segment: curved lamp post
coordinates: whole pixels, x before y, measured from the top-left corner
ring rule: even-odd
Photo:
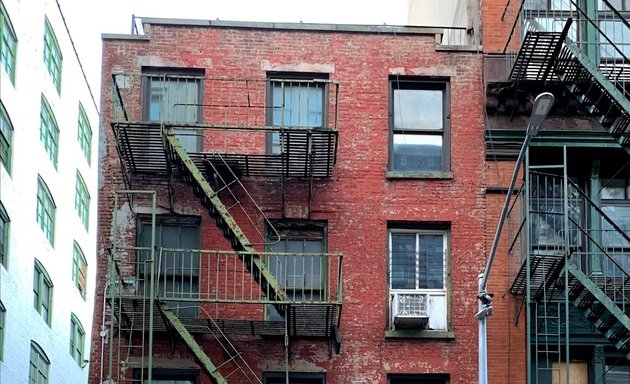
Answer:
[[[545,92],[538,95],[535,99],[533,106],[524,141],[516,161],[515,167],[497,226],[497,227],[484,272],[478,275],[478,312],[474,315],[479,324],[479,345],[478,356],[479,384],[488,384],[487,365],[487,344],[486,321],[487,317],[493,314],[492,299],[492,295],[487,292],[487,280],[491,270],[492,265],[502,231],[504,223],[507,217],[511,198],[526,151],[533,136],[537,134],[552,106],[554,102],[554,97],[550,92]]]

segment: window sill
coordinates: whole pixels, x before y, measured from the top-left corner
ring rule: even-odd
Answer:
[[[423,172],[401,171],[388,171],[385,176],[389,179],[453,179],[453,175],[452,172],[431,171]]]
[[[385,339],[401,339],[405,338],[426,339],[432,339],[451,340],[455,339],[455,333],[451,331],[432,331],[410,330],[389,330],[385,332]]]

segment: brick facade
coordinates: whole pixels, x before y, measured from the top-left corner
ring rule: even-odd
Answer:
[[[124,188],[120,165],[110,124],[112,87],[110,74],[116,72],[140,72],[143,67],[202,68],[207,76],[265,79],[269,71],[323,73],[340,84],[338,107],[339,146],[333,177],[314,182],[311,219],[327,222],[327,251],[343,253],[343,306],[340,329],[343,342],[340,354],[331,354],[326,340],[291,340],[288,366],[291,371],[326,372],[326,383],[385,383],[389,373],[441,373],[450,375],[450,384],[475,383],[477,374],[477,324],[473,317],[476,310],[477,275],[484,267],[486,250],[485,237],[492,229],[486,226],[482,60],[482,54],[436,50],[434,36],[429,33],[342,32],[310,30],[306,28],[211,27],[154,22],[142,37],[105,37],[103,51],[103,115],[102,180],[99,198],[99,262],[95,323],[100,324],[103,312],[103,295],[106,279],[106,250],[112,242],[113,191]],[[450,291],[450,328],[455,336],[451,339],[387,339],[388,222],[448,223],[450,227]],[[451,176],[440,179],[388,178],[388,129],[389,77],[394,75],[448,78],[450,88]],[[285,369],[284,344],[282,338],[232,337],[232,341],[260,379],[262,371],[281,371]],[[173,212],[201,217],[201,246],[206,249],[231,249],[187,186],[175,185]],[[277,178],[243,178],[245,185],[269,218],[281,218],[282,197]],[[173,350],[169,341],[156,333],[155,366],[195,367],[193,356],[179,342]],[[288,179],[285,215],[302,219],[307,211],[308,182]],[[262,318],[262,305],[244,306],[221,304],[207,306],[224,317]],[[98,324],[92,338],[90,383],[97,384],[107,376],[107,358],[102,378],[99,370],[102,345]],[[136,226],[133,216],[122,210],[117,214],[120,231],[132,237]],[[164,188],[147,181],[141,189],[157,189],[160,208],[170,206]],[[209,356],[218,353],[209,339],[201,342]],[[241,147],[262,145],[259,139],[243,140]],[[510,319],[492,318],[493,324],[506,324]],[[255,237],[254,229],[244,226],[247,235]],[[202,374],[202,384],[210,380]]]

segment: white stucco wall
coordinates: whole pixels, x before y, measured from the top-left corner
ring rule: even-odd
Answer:
[[[55,0],[1,0],[10,16],[18,41],[15,85],[11,83],[5,71],[0,68],[0,98],[14,127],[12,149],[12,168],[10,174],[0,166],[0,199],[10,218],[10,231],[7,267],[0,266],[0,299],[6,309],[3,360],[0,364],[0,383],[26,383],[28,379],[31,339],[39,344],[50,359],[49,383],[87,383],[89,365],[82,369],[74,360],[69,350],[71,312],[78,317],[86,331],[84,357],[89,356],[96,270],[97,184],[99,120],[97,110],[90,96],[74,53]],[[33,307],[33,278],[34,258],[38,259],[45,267],[53,282],[52,321],[49,327]],[[47,183],[57,207],[56,215],[54,247],[50,245],[36,221],[36,199],[38,174]],[[39,138],[41,94],[46,96],[60,129],[58,165],[55,169]],[[43,61],[44,19],[46,15],[54,30],[63,55],[61,93],[57,92]],[[87,295],[85,299],[81,296],[72,279],[73,244],[75,240],[80,244],[88,263]],[[77,168],[85,180],[91,197],[89,230],[85,229],[74,207]],[[84,106],[92,129],[92,154],[90,164],[85,158],[77,140],[79,101]]]

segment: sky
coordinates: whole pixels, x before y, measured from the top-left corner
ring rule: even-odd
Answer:
[[[375,24],[404,25],[406,20],[408,0],[173,0],[59,0],[64,15],[91,87],[97,100],[99,101],[101,53],[101,33],[127,34],[131,33],[132,16],[170,18],[251,21],[319,23],[350,24]]]

